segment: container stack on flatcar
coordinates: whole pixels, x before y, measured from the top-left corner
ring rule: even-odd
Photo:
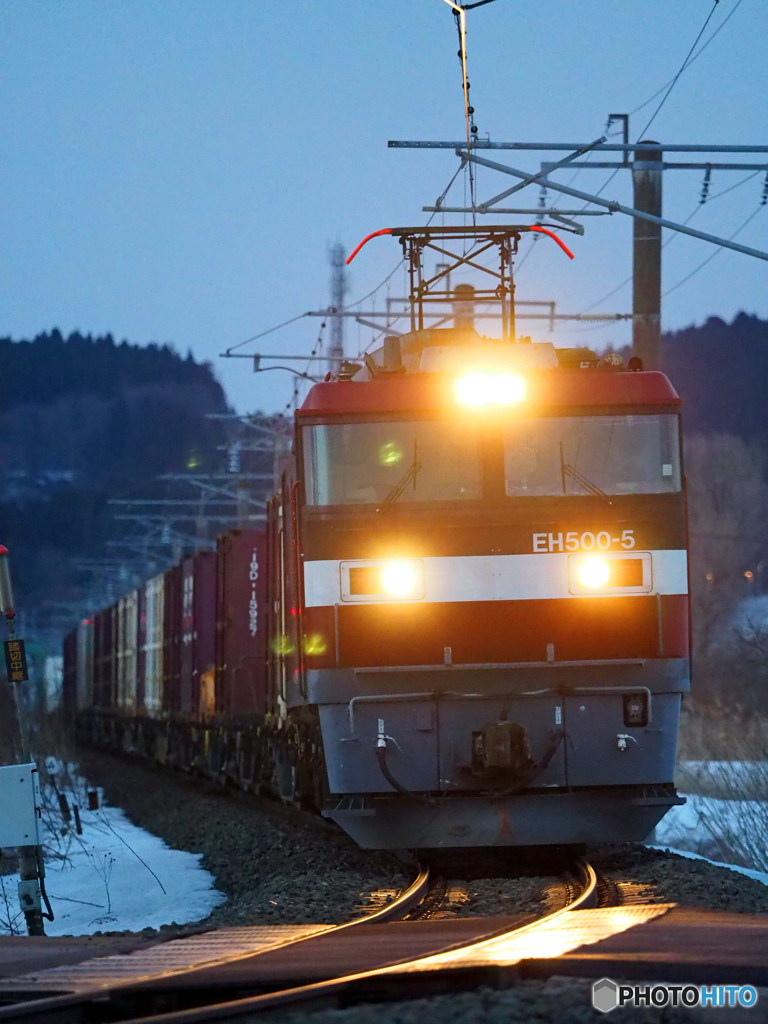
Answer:
[[[198,553],[81,625],[65,642],[65,707],[76,708],[82,739],[143,754],[315,809],[334,820],[364,847],[424,849],[642,840],[678,798],[673,783],[681,699],[690,686],[686,515],[679,399],[665,375],[588,352],[479,335],[464,311],[454,328],[415,329],[311,388],[295,419],[294,445],[268,506],[266,531],[233,531],[220,537],[215,552]],[[513,229],[497,233],[509,245]]]
[[[164,762],[220,771],[223,751],[239,748],[238,731],[223,725],[225,719],[248,729],[266,710],[266,598],[262,562],[266,539],[263,531],[232,531],[219,539],[217,552],[201,551],[154,578],[82,623],[65,639],[64,707],[77,716],[79,734],[84,741],[131,751]],[[226,713],[217,715],[217,700]]]

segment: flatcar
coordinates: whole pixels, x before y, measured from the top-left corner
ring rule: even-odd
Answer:
[[[68,640],[66,679],[77,679],[81,732],[92,740],[141,751],[309,806],[333,820],[365,848],[414,849],[506,847],[644,839],[678,798],[673,782],[681,699],[690,686],[687,532],[679,397],[663,373],[515,337],[509,278],[503,339],[483,338],[467,315],[466,291],[454,327],[426,328],[419,312],[406,335],[390,337],[361,364],[346,363],[311,389],[295,418],[294,450],[281,466],[264,536],[248,531],[220,539],[216,585],[196,610],[197,628],[214,632],[209,693],[201,683],[184,683],[191,669],[160,673],[132,704],[104,660],[97,635]],[[101,632],[113,645],[131,614],[113,610]],[[403,229],[401,236],[420,272],[424,236]],[[227,599],[227,572],[240,580]],[[112,679],[110,697],[96,680]],[[417,272],[417,299],[427,293]],[[174,657],[167,641],[161,658]]]

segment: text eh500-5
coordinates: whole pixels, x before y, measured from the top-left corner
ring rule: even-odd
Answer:
[[[604,530],[594,533],[590,531],[581,532],[572,531],[553,533],[540,532],[532,534],[533,553],[547,553],[567,551],[580,551],[607,550],[613,545],[618,545],[627,550],[633,549],[636,545],[633,529],[624,529],[619,537],[613,537],[611,532]]]

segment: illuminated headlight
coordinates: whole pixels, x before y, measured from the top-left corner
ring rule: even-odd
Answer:
[[[342,601],[373,601],[422,600],[425,595],[425,581],[424,562],[419,559],[394,559],[348,562],[342,562],[340,566]]]
[[[499,373],[473,372],[458,380],[456,386],[456,398],[462,404],[473,406],[502,405],[512,405],[526,399],[526,382],[516,375]]]
[[[415,570],[405,562],[393,562],[384,567],[381,574],[381,581],[384,591],[393,596],[404,597],[414,593],[417,582]]]
[[[585,560],[579,565],[578,572],[579,583],[583,586],[589,588],[596,588],[605,587],[609,579],[609,567],[608,563],[605,559],[597,557],[593,557]]]
[[[649,593],[653,590],[653,576],[652,557],[650,552],[637,552],[632,554],[615,551],[607,551],[603,553],[577,554],[568,556],[569,593],[594,596],[621,595]],[[601,531],[597,536],[604,541],[609,538],[607,531]],[[581,537],[588,542],[594,535],[586,531]]]

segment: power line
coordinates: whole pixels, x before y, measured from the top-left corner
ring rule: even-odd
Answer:
[[[617,286],[587,307],[580,312],[584,313],[588,312],[600,305],[609,298],[610,298],[632,281],[632,275],[626,278]],[[757,171],[745,177],[735,184],[709,197],[707,202],[712,202],[745,184],[760,174],[761,172]],[[683,221],[683,225],[687,225],[698,212],[701,208],[701,204],[697,204],[691,214]],[[675,239],[680,236],[675,232],[664,242],[662,248],[666,248]],[[709,262],[710,256],[706,262]]]
[[[702,54],[714,39],[725,26],[743,2],[743,0],[739,0],[720,25],[712,34],[695,55],[687,62],[682,70],[687,70]],[[674,77],[666,83],[656,92],[645,101],[633,110],[628,113],[630,117],[646,107],[655,99],[664,92],[665,89],[675,81]]]
[[[387,284],[405,261],[401,259],[383,281],[380,282],[375,288],[360,299],[355,301],[355,302],[343,307],[345,311],[354,309],[354,307],[359,305],[375,294],[379,290]]]
[[[719,3],[719,0],[714,0],[714,3],[702,27],[679,70],[670,83],[668,89],[645,127],[638,136],[638,141],[643,137],[664,105],[680,77],[686,68],[697,45],[705,31]]]
[[[692,59],[692,55],[713,15],[720,1],[714,0],[713,6],[679,70],[670,82],[659,91],[667,90],[652,116],[638,136],[636,141],[640,141],[648,130],[668,98],[678,80]],[[600,196],[617,175],[620,168],[616,168],[594,195]],[[589,204],[584,205],[584,210]]]
[[[760,171],[755,171],[735,184],[709,197],[707,201],[710,202],[730,192],[756,177],[762,172]]]
[[[662,297],[666,297],[686,283],[716,257],[723,252],[723,248],[717,248],[706,259],[687,275],[666,291],[662,293]],[[763,207],[761,203],[728,239],[729,241],[736,237],[755,217]]]
[[[305,317],[307,313],[303,313],[268,329],[246,340],[229,347],[224,354],[227,354],[247,344],[263,337],[293,323]]]

